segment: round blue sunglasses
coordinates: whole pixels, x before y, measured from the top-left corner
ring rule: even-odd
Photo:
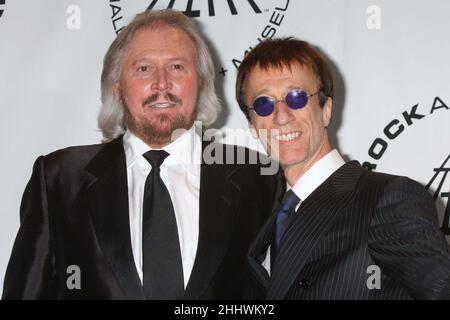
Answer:
[[[306,106],[308,102],[308,98],[318,94],[321,90],[309,95],[304,91],[300,89],[291,89],[287,94],[283,100],[279,100],[275,101],[273,98],[266,96],[261,96],[255,99],[253,103],[253,107],[248,108],[248,110],[253,110],[258,115],[262,117],[269,116],[274,111],[275,105],[279,102],[285,102],[288,107],[295,110],[300,109]]]

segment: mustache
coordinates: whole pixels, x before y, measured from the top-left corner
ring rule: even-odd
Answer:
[[[167,92],[163,94],[159,93],[156,93],[150,96],[143,101],[142,105],[144,106],[150,104],[151,104],[159,99],[162,94],[164,100],[175,103],[177,103],[181,104],[182,102],[181,98],[178,97],[168,92]]]

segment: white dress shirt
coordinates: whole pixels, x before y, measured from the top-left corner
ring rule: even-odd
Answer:
[[[196,132],[194,126],[174,141],[161,149],[169,153],[169,156],[165,159],[160,168],[160,175],[168,190],[173,204],[176,218],[183,268],[184,286],[186,288],[193,266],[197,249],[199,230],[199,200],[201,155],[202,151],[201,138]],[[127,130],[123,138],[123,143],[126,157],[130,228],[132,249],[136,267],[142,284],[143,278],[142,229],[144,189],[146,179],[151,170],[151,164],[141,155],[152,149],[146,143]]]
[[[335,148],[319,160],[306,172],[299,178],[293,186],[287,185],[287,190],[291,189],[300,199],[300,203],[296,207],[296,211],[297,211],[302,202],[306,200],[311,193],[315,190],[338,169],[345,164],[345,162],[337,150]],[[267,251],[266,256],[262,264],[270,275],[270,245]]]

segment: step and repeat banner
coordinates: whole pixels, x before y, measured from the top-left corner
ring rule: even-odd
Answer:
[[[223,103],[224,110],[214,127],[224,131],[223,138],[226,142],[248,145],[257,149],[258,145],[248,133],[248,125],[234,98],[234,85],[237,67],[247,51],[260,41],[271,37],[294,36],[310,42],[324,53],[333,67],[337,88],[332,125],[329,129],[332,142],[348,160],[356,159],[372,170],[408,176],[424,184],[437,203],[442,230],[449,235],[450,195],[450,40],[450,2],[445,0],[378,0],[94,0],[45,0],[37,1],[15,0],[0,0],[0,190],[1,194],[0,217],[0,291],[13,242],[18,229],[20,200],[36,157],[70,145],[91,144],[101,142],[101,134],[97,127],[96,119],[100,106],[100,76],[104,54],[114,38],[133,16],[140,11],[173,7],[196,20],[211,46],[216,66],[217,89]]]

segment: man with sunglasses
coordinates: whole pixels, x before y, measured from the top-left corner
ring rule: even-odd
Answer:
[[[434,202],[422,186],[409,178],[366,171],[356,160],[345,163],[337,150],[330,145],[327,128],[331,120],[334,92],[334,85],[330,68],[320,53],[306,42],[289,38],[262,41],[241,62],[237,75],[236,94],[239,106],[249,121],[251,130],[265,146],[269,154],[280,162],[287,182],[287,191],[280,193],[272,215],[262,228],[249,250],[248,258],[254,281],[253,297],[262,299],[450,299],[450,249],[437,225],[437,216]]]

